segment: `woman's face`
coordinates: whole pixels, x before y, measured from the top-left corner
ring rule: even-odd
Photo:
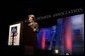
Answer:
[[[29,22],[33,22],[34,21],[32,17],[29,17],[28,21],[29,19]]]

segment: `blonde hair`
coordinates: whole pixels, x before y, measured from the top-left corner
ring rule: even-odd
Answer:
[[[36,17],[32,14],[30,15],[27,16],[29,17]]]
[[[35,17],[32,13],[31,15],[28,15],[28,17],[32,17],[34,21],[36,21]]]

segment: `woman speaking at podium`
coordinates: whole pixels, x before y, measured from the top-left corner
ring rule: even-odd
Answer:
[[[38,31],[38,24],[35,19],[35,16],[33,15],[28,15],[28,19],[25,21],[24,28],[24,38],[25,50],[25,54],[31,55],[29,54],[34,54],[36,47],[36,40],[37,36],[36,32]]]
[[[34,15],[28,15],[28,19],[29,17],[28,22],[29,22],[28,26],[30,26],[33,30],[35,32],[39,31],[38,30],[38,24],[35,19]]]

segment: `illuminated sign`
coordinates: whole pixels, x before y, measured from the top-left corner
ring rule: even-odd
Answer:
[[[81,8],[77,8],[79,9],[74,9],[66,11],[64,11],[57,13],[47,15],[38,17],[37,19],[48,19],[49,18],[61,16],[71,14],[82,12],[83,12],[83,9]]]
[[[8,41],[8,45],[19,45],[20,41],[20,33],[21,23],[17,23],[17,24],[10,25],[9,28],[9,36]]]

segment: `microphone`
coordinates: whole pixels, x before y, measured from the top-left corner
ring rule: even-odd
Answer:
[[[38,31],[38,23],[34,22],[35,23],[29,23],[28,25],[32,28],[34,32]]]

